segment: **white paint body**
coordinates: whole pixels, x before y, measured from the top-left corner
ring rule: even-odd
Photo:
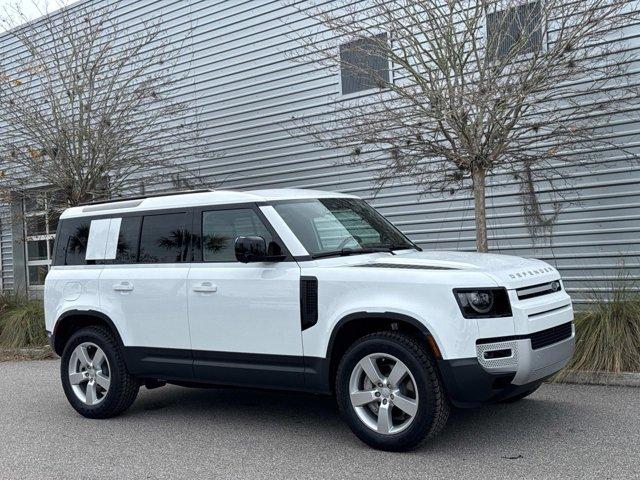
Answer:
[[[303,356],[300,330],[299,294],[300,268],[292,262],[272,263],[268,264],[258,263],[241,264],[236,262],[211,264],[201,263],[192,265],[189,276],[189,316],[191,328],[193,350]],[[197,292],[193,290],[204,283],[214,287],[216,292]]]
[[[515,289],[560,279],[558,272],[543,261],[501,255],[435,251],[400,250],[394,254],[385,252],[300,261],[260,263],[205,263],[63,266],[54,266],[47,277],[45,288],[46,329],[51,332],[61,315],[70,310],[92,310],[106,315],[115,325],[125,346],[136,346],[317,357],[324,358],[335,326],[344,316],[360,312],[378,313],[389,312],[406,315],[422,323],[434,337],[444,359],[476,357],[476,339],[526,334],[570,322],[573,316],[570,299],[564,291],[519,301]],[[275,190],[245,193],[220,191],[153,198],[69,209],[62,215],[61,219],[99,215],[230,204],[257,204],[293,256],[307,254],[302,245],[269,203],[285,199],[355,197],[328,192],[297,190]],[[466,287],[506,287],[514,316],[505,318],[469,319],[463,317],[451,290]],[[318,278],[318,324],[302,332],[300,326],[299,283],[301,275]],[[372,262],[430,267],[445,267],[450,269],[369,268],[356,266]],[[105,239],[99,248],[108,251],[113,240]],[[102,224],[100,228],[107,232],[110,225]]]

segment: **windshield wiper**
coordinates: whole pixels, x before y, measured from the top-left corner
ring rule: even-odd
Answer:
[[[418,248],[414,245],[410,244],[393,244],[388,246],[389,250],[389,251],[393,252],[394,250],[411,249]]]
[[[399,244],[392,244],[388,246],[389,250],[391,251],[395,250],[410,249],[414,249],[418,251],[422,251],[423,249],[416,244],[412,242],[411,243]]]
[[[414,244],[410,243],[395,244],[391,244],[379,245],[371,248],[381,249],[378,251],[387,251],[393,254],[395,250],[411,249],[415,249],[421,251],[421,248]]]

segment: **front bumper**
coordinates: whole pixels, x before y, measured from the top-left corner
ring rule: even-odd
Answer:
[[[471,358],[439,361],[439,365],[445,387],[452,403],[459,407],[470,407],[504,400],[530,390],[561,369],[568,363],[573,353],[575,342],[575,330],[572,324],[570,337],[545,346],[534,348],[531,338],[515,337],[479,342],[476,347],[477,357]]]

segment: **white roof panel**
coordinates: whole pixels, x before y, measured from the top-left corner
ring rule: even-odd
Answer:
[[[326,198],[358,198],[352,195],[318,190],[294,189],[271,189],[251,191],[215,190],[207,192],[200,192],[158,196],[141,199],[117,201],[69,208],[61,215],[62,219],[75,217],[90,216],[113,213],[121,213],[167,209],[174,208],[242,203],[248,203],[303,199]]]

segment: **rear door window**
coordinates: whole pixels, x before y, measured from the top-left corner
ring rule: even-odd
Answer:
[[[187,213],[171,213],[169,214],[147,215],[143,217],[142,222],[138,260],[139,263],[177,263],[187,261],[191,238],[187,228]]]
[[[132,264],[137,262],[140,236],[140,229],[142,221],[142,217],[124,217],[121,222],[117,244],[116,257],[113,263],[120,264]]]

